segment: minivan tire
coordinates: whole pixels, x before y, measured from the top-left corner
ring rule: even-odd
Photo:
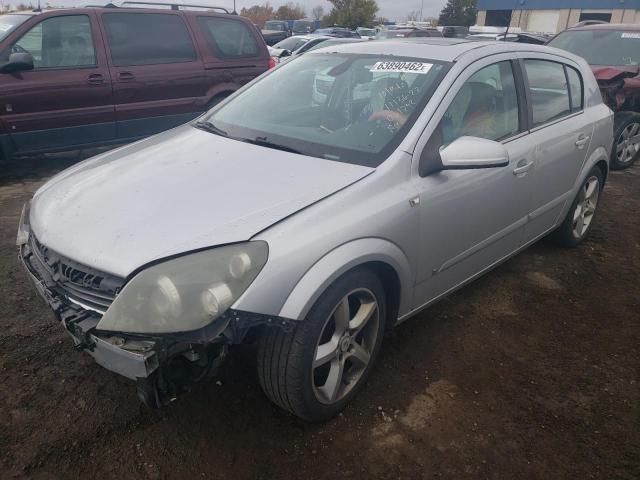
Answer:
[[[271,401],[282,408],[307,421],[325,421],[337,415],[363,387],[379,353],[386,322],[386,305],[384,288],[378,276],[367,268],[356,268],[340,277],[322,293],[303,321],[296,324],[294,330],[286,331],[276,327],[268,327],[260,338],[258,349],[258,375],[262,388]],[[362,307],[371,311],[371,301],[377,302],[377,311],[373,310],[359,334],[351,329],[351,322],[347,323],[348,327],[344,336],[340,336],[338,324],[331,324],[344,306],[347,298],[349,320],[358,320]],[[367,362],[353,362],[355,345],[351,344],[346,351],[344,345],[351,339],[356,342],[369,343],[367,348],[369,355]],[[333,400],[322,396],[329,383],[329,378],[334,371],[339,371],[336,392],[345,392]],[[327,351],[337,344],[335,356],[330,361],[315,360],[320,352],[319,345],[331,345]],[[324,368],[327,378],[322,386],[316,384]],[[352,370],[356,373],[352,381],[347,381]],[[358,298],[371,300],[361,302],[358,307]],[[319,365],[314,368],[314,359]],[[344,367],[340,369],[340,361]]]
[[[640,135],[640,114],[629,111],[616,113],[614,119],[614,140],[611,153],[610,168],[613,170],[620,170],[625,169],[633,165],[640,156],[640,149],[626,161],[619,158],[618,150],[618,146],[625,141],[624,135],[630,131],[635,131],[635,136]],[[627,148],[632,148],[632,145],[628,145]],[[635,143],[636,148],[640,143]]]
[[[593,225],[597,212],[599,201],[604,183],[604,177],[601,169],[596,166],[588,174],[582,184],[562,224],[550,236],[551,239],[561,246],[570,247],[575,247],[584,241],[588,235]],[[587,189],[596,181],[595,203],[592,214],[586,229],[577,234],[576,229],[577,225],[575,220],[577,208],[581,208],[579,214],[581,213],[585,203]]]

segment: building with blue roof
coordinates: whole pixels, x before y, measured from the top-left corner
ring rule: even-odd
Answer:
[[[581,22],[589,20],[596,20],[613,23],[640,23],[640,0],[477,0],[478,13],[477,18],[477,25],[481,26],[512,27],[518,27],[526,31],[546,33],[555,33]]]

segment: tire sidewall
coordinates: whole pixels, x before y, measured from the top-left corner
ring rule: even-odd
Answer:
[[[295,387],[302,397],[302,404],[294,408],[297,414],[304,418],[321,421],[332,417],[342,410],[364,386],[379,353],[385,328],[386,318],[386,303],[385,294],[381,281],[373,272],[365,268],[361,268],[346,273],[330,286],[319,298],[311,309],[303,322],[296,331],[292,351],[292,355],[300,355],[302,373],[297,380]],[[379,316],[378,333],[369,364],[355,387],[344,397],[333,404],[324,404],[317,399],[313,389],[312,363],[317,342],[326,324],[327,319],[341,299],[348,293],[356,288],[365,288],[370,290],[376,298],[378,304]]]
[[[614,124],[614,139],[611,152],[610,165],[611,169],[616,170],[626,169],[635,163],[640,156],[640,150],[630,162],[624,163],[618,162],[616,147],[617,147],[618,141],[622,133],[627,126],[632,123],[640,123],[640,114],[633,112],[621,112],[616,114],[615,113]]]
[[[586,176],[581,183],[572,205],[568,213],[563,227],[567,228],[567,232],[570,236],[572,245],[575,246],[581,243],[589,234],[598,214],[603,187],[603,182],[604,178],[602,172],[598,167],[594,167]],[[581,192],[590,178],[594,176],[598,178],[598,199],[594,213],[590,224],[582,236],[578,237],[575,236],[573,230],[573,217],[579,201]]]

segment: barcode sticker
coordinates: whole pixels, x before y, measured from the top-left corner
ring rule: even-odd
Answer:
[[[428,73],[433,64],[420,62],[410,62],[388,61],[375,63],[370,70],[372,72],[404,73],[413,73],[424,74]]]

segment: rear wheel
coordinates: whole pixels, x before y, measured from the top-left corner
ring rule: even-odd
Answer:
[[[558,243],[564,246],[573,247],[581,243],[587,236],[593,224],[603,184],[603,175],[601,171],[598,167],[594,167],[590,172],[581,187],[565,219],[559,228],[552,234],[552,238]]]
[[[299,323],[293,331],[286,332],[270,327],[260,339],[258,355],[258,371],[261,385],[267,396],[276,404],[302,418],[311,421],[327,420],[342,410],[363,386],[379,351],[383,335],[386,311],[385,295],[381,282],[374,273],[366,269],[357,269],[344,274],[322,294],[310,311],[305,320]]]
[[[621,170],[629,167],[637,160],[640,155],[640,114],[629,112],[623,112],[616,115],[614,122],[614,143],[611,155],[611,168],[615,170]]]

